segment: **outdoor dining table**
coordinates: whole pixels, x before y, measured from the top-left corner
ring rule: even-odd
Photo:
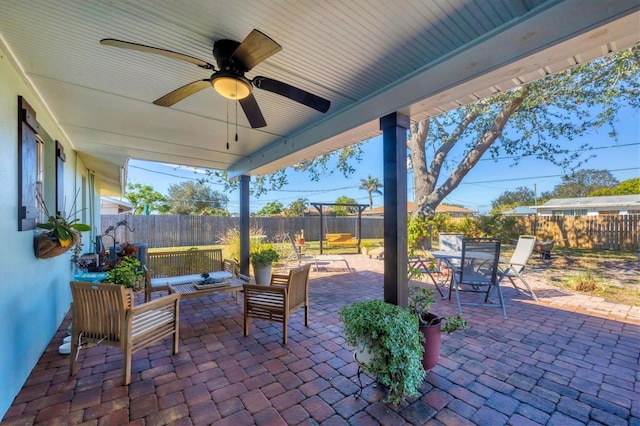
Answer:
[[[449,282],[449,293],[451,293],[451,287],[453,283],[454,275],[456,273],[454,261],[460,261],[462,258],[462,251],[453,251],[442,250],[438,251],[431,251],[429,252],[434,258],[445,261],[451,271]],[[491,260],[493,259],[493,255],[489,253],[477,251],[467,251],[465,254],[465,260],[474,259],[485,261]]]

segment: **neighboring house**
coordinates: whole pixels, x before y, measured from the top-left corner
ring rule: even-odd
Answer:
[[[453,217],[458,218],[472,216],[476,214],[476,211],[471,210],[461,207],[449,205],[441,204],[436,207],[435,213],[446,213]],[[384,217],[384,207],[380,206],[372,209],[365,209],[362,213],[363,217]],[[413,210],[413,202],[407,202],[407,211],[410,212]]]
[[[505,211],[501,213],[501,215],[508,216],[527,216],[536,215],[537,211],[533,208],[528,206],[519,206],[509,210]]]
[[[101,197],[100,211],[102,215],[119,214],[123,213],[132,212],[133,208],[133,205],[125,201],[112,197]]]
[[[640,214],[640,194],[636,195],[624,195],[574,198],[564,198],[552,199],[539,206],[531,206],[532,209],[536,210],[539,216],[590,216]]]

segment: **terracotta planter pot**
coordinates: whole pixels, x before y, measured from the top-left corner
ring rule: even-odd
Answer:
[[[305,244],[305,239],[303,238],[299,238],[297,239],[296,240],[296,245],[301,246]]]
[[[422,362],[423,367],[427,373],[436,365],[439,359],[441,344],[441,319],[432,314],[427,314],[427,321],[433,321],[433,325],[427,326],[420,326],[419,328],[426,340],[423,342],[424,352]]]

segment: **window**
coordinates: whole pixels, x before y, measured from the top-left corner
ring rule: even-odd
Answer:
[[[37,200],[37,194],[41,194],[50,214],[60,213],[64,202],[63,170],[65,159],[64,147],[58,141],[54,141],[39,124],[36,119],[36,112],[23,97],[19,96],[18,103],[18,231],[34,230],[37,222],[45,221]]]
[[[38,151],[37,136],[39,132],[39,126],[35,116],[35,111],[30,106],[22,97],[18,97],[18,202],[18,230],[21,231],[35,229],[36,221],[39,216],[39,212],[36,199],[36,188],[38,164]]]

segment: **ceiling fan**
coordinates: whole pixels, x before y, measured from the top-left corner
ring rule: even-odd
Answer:
[[[156,54],[175,59],[186,61],[204,69],[214,70],[210,78],[191,82],[161,97],[153,102],[156,105],[168,107],[199,91],[211,86],[220,94],[225,97],[239,102],[252,128],[258,128],[266,126],[265,120],[252,92],[252,87],[259,88],[285,97],[324,113],[330,108],[330,101],[285,83],[267,77],[259,76],[249,79],[245,77],[245,73],[270,56],[282,50],[281,46],[269,37],[255,29],[240,43],[233,40],[224,39],[214,42],[213,53],[217,67],[208,62],[188,55],[164,49],[109,38],[99,41],[104,45],[129,49]]]

